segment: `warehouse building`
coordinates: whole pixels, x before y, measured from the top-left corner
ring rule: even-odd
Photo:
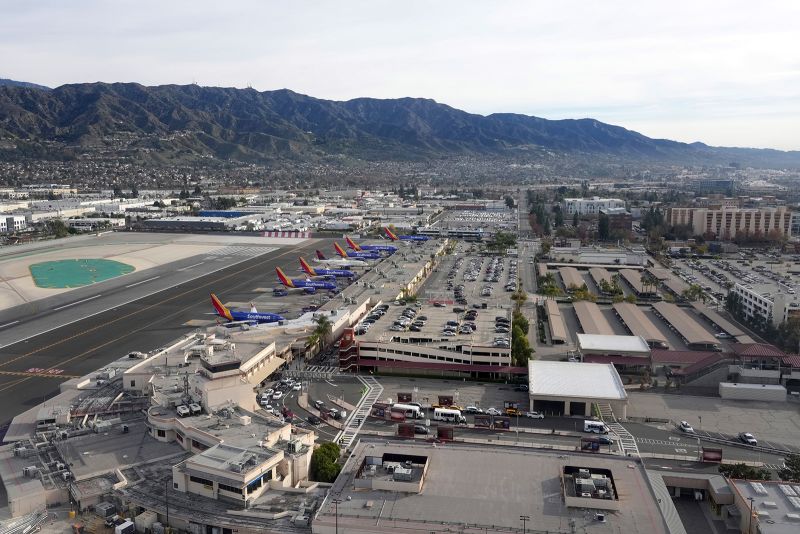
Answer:
[[[565,322],[558,304],[555,300],[546,299],[543,306],[546,312],[550,336],[552,344],[562,344],[567,342],[567,334]]]
[[[559,270],[565,289],[568,291],[581,288],[585,283],[578,270],[573,267],[560,267]]]
[[[587,301],[578,301],[574,303],[574,307],[580,326],[585,334],[593,334],[613,336],[615,332],[596,303]]]
[[[671,330],[679,334],[690,349],[705,350],[721,350],[719,341],[684,311],[675,304],[664,302],[658,302],[653,305],[653,309],[656,314],[667,323]]]
[[[667,340],[664,336],[646,315],[642,311],[638,306],[632,303],[625,302],[613,303],[613,308],[616,315],[632,335],[642,337],[651,348],[669,348]]]
[[[592,404],[609,404],[619,419],[625,419],[628,400],[627,394],[617,371],[613,364],[603,364],[531,360],[528,365],[529,373],[529,387],[530,409],[550,415],[566,415],[588,417],[592,416]]]

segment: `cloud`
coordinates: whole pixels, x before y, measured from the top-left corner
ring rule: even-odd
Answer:
[[[0,52],[4,59],[2,76],[52,85],[89,81],[137,81],[144,84],[191,83],[271,89],[286,87],[318,97],[342,100],[362,96],[384,97],[425,96],[475,113],[516,112],[555,118],[590,116],[632,128],[644,126],[648,135],[686,140],[700,139],[709,143],[800,148],[796,124],[800,124],[800,35],[795,26],[800,17],[800,3],[725,1],[652,3],[567,1],[555,3],[520,1],[369,1],[317,2],[235,1],[86,1],[76,2],[18,2],[5,6],[0,26]]]

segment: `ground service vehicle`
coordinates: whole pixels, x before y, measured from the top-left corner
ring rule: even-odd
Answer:
[[[602,421],[596,421],[584,420],[584,432],[603,434],[608,434],[608,428]]]
[[[466,419],[459,410],[443,408],[435,408],[433,419],[438,421],[451,422],[449,423],[459,424],[466,423]]]

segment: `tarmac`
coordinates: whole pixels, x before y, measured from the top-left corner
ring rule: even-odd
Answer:
[[[215,245],[216,249],[229,249],[226,254],[188,258],[139,275],[140,279],[124,277],[127,284],[112,280],[70,292],[71,303],[34,309],[8,310],[0,315],[0,423],[5,424],[16,415],[57,394],[61,383],[72,377],[85,375],[130,352],[154,350],[195,329],[186,325],[187,321],[204,317],[210,312],[209,293],[214,290],[228,301],[247,302],[253,298],[254,288],[265,285],[265,280],[273,281],[274,267],[295,264],[297,254],[308,254],[328,244],[310,240],[298,246],[290,246],[253,256],[237,255],[241,247]],[[95,296],[84,291],[97,291],[100,286],[109,290]],[[162,278],[151,281],[153,276]]]

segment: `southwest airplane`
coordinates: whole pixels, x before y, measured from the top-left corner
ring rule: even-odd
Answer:
[[[312,277],[342,277],[351,278],[355,276],[355,273],[349,270],[341,269],[313,269],[301,256],[299,260],[303,271],[308,275]]]
[[[373,251],[386,252],[393,253],[397,251],[397,247],[390,245],[358,245],[352,240],[348,237],[346,237],[346,242],[349,248],[356,252],[365,251]]]
[[[316,255],[315,262],[319,263],[326,266],[349,267],[367,267],[368,265],[366,261],[354,258],[346,259],[327,259],[320,250],[316,250]]]
[[[321,281],[301,279],[291,279],[287,277],[279,267],[276,267],[276,271],[281,284],[285,286],[288,289],[302,289],[307,293],[315,293],[317,289],[332,290],[338,289],[335,283],[325,281]]]
[[[395,241],[399,240],[404,241],[426,241],[430,239],[428,236],[418,235],[402,235],[398,236],[387,227],[384,227],[385,234],[391,241]]]
[[[369,252],[365,251],[361,252],[354,251],[348,252],[341,248],[341,247],[338,243],[334,242],[334,247],[338,255],[344,258],[352,258],[372,260],[377,260],[382,259],[382,256],[376,252]]]
[[[232,311],[221,303],[215,294],[211,293],[211,301],[217,315],[222,318],[227,320],[229,325],[239,324],[244,323],[248,324],[271,323],[286,320],[278,314],[260,312],[253,306],[249,312]]]

